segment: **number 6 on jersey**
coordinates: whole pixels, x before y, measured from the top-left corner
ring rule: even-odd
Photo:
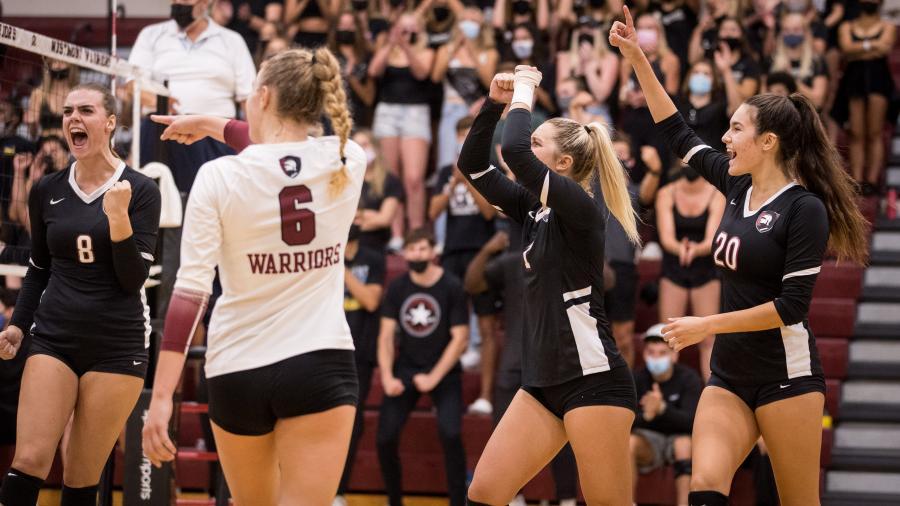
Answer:
[[[310,189],[305,185],[285,187],[279,194],[279,199],[281,211],[282,233],[282,239],[287,245],[294,246],[306,245],[313,241],[316,235],[315,222],[315,212],[299,206],[313,201]]]

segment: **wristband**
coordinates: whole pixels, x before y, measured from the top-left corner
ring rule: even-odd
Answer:
[[[512,98],[510,102],[511,104],[520,103],[526,104],[529,108],[533,107],[534,101],[534,87],[528,84],[521,83],[516,83],[514,89]]]

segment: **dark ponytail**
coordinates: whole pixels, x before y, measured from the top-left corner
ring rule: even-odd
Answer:
[[[829,248],[840,259],[847,259],[859,264],[865,264],[868,257],[866,236],[867,224],[856,203],[856,184],[844,169],[841,157],[828,137],[815,108],[808,98],[799,93],[795,93],[786,98],[771,94],[756,95],[747,100],[747,104],[756,108],[756,123],[757,134],[768,132],[774,133],[779,139],[779,160],[790,176],[796,178],[808,190],[821,198],[827,210],[830,227]]]

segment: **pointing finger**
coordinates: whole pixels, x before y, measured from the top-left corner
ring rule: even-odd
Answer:
[[[633,30],[634,26],[632,16],[628,7],[626,6],[623,7],[626,21],[626,25],[629,30]]]

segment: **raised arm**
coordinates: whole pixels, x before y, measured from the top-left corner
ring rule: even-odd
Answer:
[[[512,98],[512,76],[508,74],[497,74],[491,84],[491,90],[474,122],[464,143],[457,163],[460,170],[473,187],[492,205],[499,208],[512,219],[522,223],[526,218],[528,213],[539,205],[537,199],[521,186],[509,179],[491,164],[490,160],[494,131],[507,102]]]

